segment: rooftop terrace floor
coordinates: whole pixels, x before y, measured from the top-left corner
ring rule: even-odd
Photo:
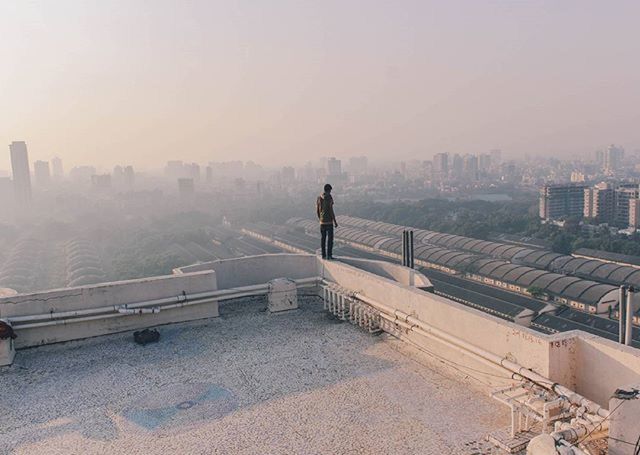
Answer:
[[[507,409],[459,378],[438,370],[423,354],[417,354],[406,344],[390,337],[371,335],[347,323],[333,321],[316,298],[306,297],[300,310],[278,315],[267,314],[261,300],[242,300],[220,306],[221,318],[160,327],[161,342],[144,347],[133,344],[131,332],[20,351],[13,366],[0,369],[0,453],[109,453],[146,454],[157,453],[288,454],[468,454],[489,453],[481,441],[486,433],[507,425]]]

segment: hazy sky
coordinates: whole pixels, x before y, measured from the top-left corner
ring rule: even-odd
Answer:
[[[345,156],[365,154],[377,159],[426,158],[439,151],[475,153],[498,147],[506,153],[580,154],[615,141],[632,150],[640,146],[640,1],[402,1],[349,0],[279,1],[142,1],[0,0],[0,145],[0,170],[9,166],[7,143],[20,139],[28,142],[31,161],[61,155],[67,168],[74,164],[161,166],[168,158],[204,162],[212,160],[253,159],[267,165],[327,155]]]

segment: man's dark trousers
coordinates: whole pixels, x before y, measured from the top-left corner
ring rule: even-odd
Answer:
[[[331,258],[332,256],[333,245],[334,237],[334,229],[333,225],[327,224],[321,224],[321,242],[322,258]]]

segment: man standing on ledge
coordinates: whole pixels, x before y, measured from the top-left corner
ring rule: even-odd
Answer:
[[[321,244],[322,258],[332,260],[333,258],[332,254],[334,234],[334,225],[337,229],[338,226],[333,208],[333,199],[331,195],[332,187],[330,184],[324,184],[324,192],[317,199],[316,210],[317,208],[317,215],[320,223],[321,239]]]

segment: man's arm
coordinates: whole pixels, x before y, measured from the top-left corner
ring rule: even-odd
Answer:
[[[332,200],[331,207],[331,216],[335,227],[336,227],[337,229],[338,225],[334,211],[333,206],[334,204]]]
[[[320,220],[321,215],[320,204],[320,198],[317,198],[316,205],[316,211],[318,219]]]

